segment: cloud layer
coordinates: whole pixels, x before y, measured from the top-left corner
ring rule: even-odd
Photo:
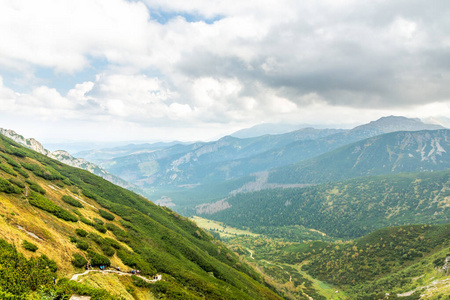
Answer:
[[[422,117],[450,114],[450,20],[446,13],[450,7],[446,1],[373,1],[327,0],[305,1],[282,0],[276,1],[175,0],[171,1],[151,0],[141,1],[109,0],[26,1],[0,1],[0,77],[0,117],[17,116],[30,122],[42,121],[57,122],[74,127],[85,121],[98,125],[100,135],[113,135],[107,129],[111,121],[118,126],[132,126],[140,134],[153,134],[159,131],[164,136],[178,129],[188,139],[203,138],[261,122],[336,123],[351,124],[368,121],[386,114],[398,114]],[[71,79],[71,88],[65,88],[61,81],[62,77]],[[50,70],[50,75],[44,78],[41,70]]]

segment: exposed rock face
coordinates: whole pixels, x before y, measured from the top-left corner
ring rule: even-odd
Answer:
[[[26,147],[37,152],[45,155],[48,156],[50,152],[43,147],[38,141],[32,138],[28,139],[25,138],[21,135],[12,130],[0,128],[0,133],[5,136]]]
[[[111,182],[122,187],[130,189],[136,189],[133,185],[118,177],[112,174],[100,167],[94,164],[83,159],[73,157],[71,154],[63,150],[59,150],[52,152],[49,151],[42,146],[43,145],[33,138],[26,139],[21,135],[12,130],[0,128],[0,133],[9,138],[13,140],[19,144],[37,152],[59,161],[70,166],[86,170]]]

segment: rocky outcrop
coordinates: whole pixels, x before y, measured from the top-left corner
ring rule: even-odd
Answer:
[[[42,144],[33,138],[26,139],[26,138],[12,130],[0,128],[0,133],[5,136],[11,139],[19,144],[37,152],[59,161],[70,166],[86,170],[111,182],[122,187],[129,189],[136,190],[135,186],[116,176],[112,174],[100,167],[92,163],[80,158],[76,158],[66,151],[62,150],[59,150],[52,152],[44,148]]]

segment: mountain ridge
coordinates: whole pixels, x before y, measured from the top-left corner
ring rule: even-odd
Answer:
[[[194,184],[199,184],[236,178],[301,161],[329,151],[353,142],[384,133],[403,130],[415,131],[419,129],[435,129],[444,127],[436,125],[425,124],[417,119],[410,119],[403,117],[390,116],[381,118],[376,121],[347,130],[335,130],[307,128],[280,135],[265,135],[260,137],[247,139],[239,139],[231,137],[225,137],[215,142],[192,144],[187,152],[176,153],[172,156],[163,156],[146,162],[153,170],[146,176],[142,176],[142,170],[148,170],[145,164],[140,167],[135,165],[122,166],[118,169],[118,163],[113,161],[109,166],[103,165],[106,169],[117,175],[133,174],[134,178],[130,178],[130,182],[140,177],[144,186]],[[136,158],[140,165],[144,162]]]
[[[107,180],[117,185],[121,186],[125,188],[137,190],[136,186],[127,182],[119,177],[112,174],[107,171],[101,167],[96,165],[81,158],[74,158],[71,154],[64,150],[57,150],[52,152],[44,148],[44,146],[34,138],[26,138],[12,130],[0,128],[0,134],[10,138],[21,145],[44,155],[62,162],[68,165],[86,170]]]
[[[269,174],[268,183],[299,184],[317,183],[371,175],[376,175],[405,172],[434,171],[444,170],[450,167],[450,129],[445,129],[436,130],[414,131],[415,132],[404,131],[389,133],[380,135],[350,144],[305,161],[273,170]]]

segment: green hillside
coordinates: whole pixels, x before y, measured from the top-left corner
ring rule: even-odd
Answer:
[[[448,223],[450,216],[450,170],[437,172],[407,173],[392,175],[366,177],[318,185],[304,188],[280,189],[272,189],[249,193],[238,194],[227,199],[230,208],[208,215],[204,214],[206,218],[217,220],[234,227],[247,227],[254,232],[268,234],[277,237],[283,237],[282,232],[288,237],[294,226],[303,226],[321,231],[332,237],[345,239],[358,237],[383,227],[398,225],[423,223],[428,224]]]
[[[450,256],[450,224],[443,225],[408,225],[380,229],[365,236],[351,241],[324,242],[320,241],[290,242],[259,236],[243,236],[225,240],[229,246],[263,271],[265,276],[278,283],[277,287],[295,297],[291,299],[322,299],[365,299],[369,300],[382,299],[447,299],[450,294],[449,278],[446,268],[450,265],[445,259]]]
[[[446,257],[450,256],[450,225],[413,225],[398,227],[392,227],[379,230],[359,239],[345,244],[339,243],[329,244],[321,250],[310,256],[309,261],[302,269],[314,277],[340,287],[357,299],[383,299],[385,295],[410,294],[409,298],[405,297],[400,299],[419,299],[420,295],[427,299],[449,299],[441,297],[448,295],[448,284],[445,288],[448,277],[442,269],[445,264]],[[437,285],[441,280],[444,286],[441,291],[430,285]],[[433,298],[426,289],[435,289]]]
[[[68,166],[20,146],[7,138],[0,136],[0,236],[1,240],[0,265],[0,294],[7,299],[19,299],[23,296],[46,297],[54,296],[65,297],[75,293],[99,297],[103,299],[265,299],[281,299],[267,287],[262,277],[218,241],[187,219],[168,209],[158,207],[141,196],[112,184],[86,171]],[[149,278],[161,273],[163,280],[151,284],[132,276],[119,276],[113,273],[89,273],[77,281],[68,280],[74,273],[83,273],[87,260],[95,267],[101,265],[118,267],[124,271],[139,269],[142,276]],[[12,257],[15,263],[3,263]],[[31,281],[24,281],[27,273]]]

